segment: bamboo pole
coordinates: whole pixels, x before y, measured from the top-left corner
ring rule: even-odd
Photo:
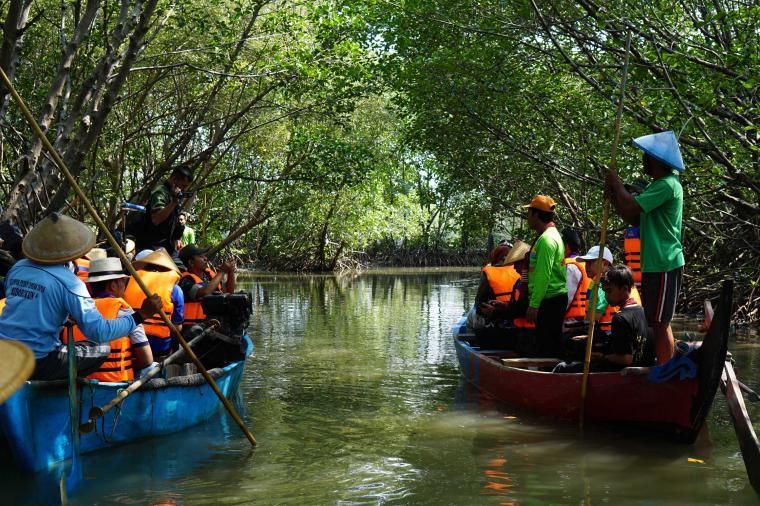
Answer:
[[[70,172],[60,155],[44,134],[24,102],[13,86],[5,72],[0,67],[0,78],[17,104],[26,120],[65,177],[67,182],[81,200],[85,207],[105,236],[137,284],[147,297],[151,296],[149,290],[99,215]],[[229,400],[223,394],[216,383],[185,340],[177,328],[163,310],[159,307],[159,314],[163,322],[170,330],[171,334],[175,337],[224,406],[230,415],[240,428],[253,447],[256,445],[256,440],[244,423]]]
[[[596,273],[594,279],[594,288],[590,302],[591,306],[589,328],[586,343],[583,374],[581,388],[581,398],[579,422],[579,428],[583,430],[588,383],[590,368],[590,361],[593,343],[596,315],[596,309],[603,265],[603,254],[607,239],[607,230],[610,206],[610,198],[605,192],[603,210],[603,215],[599,246],[599,254],[596,260]],[[614,172],[617,168],[617,156],[620,137],[620,128],[628,73],[631,38],[631,34],[629,30],[626,35],[624,62],[614,128],[614,138],[612,146],[611,161],[607,171]]]

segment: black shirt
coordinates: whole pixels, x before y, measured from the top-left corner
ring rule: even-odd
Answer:
[[[643,367],[653,365],[655,360],[654,348],[648,338],[648,327],[643,307],[637,304],[623,306],[620,311],[613,315],[611,326],[611,334],[607,353],[626,355],[631,354],[633,358],[631,366],[636,367]]]

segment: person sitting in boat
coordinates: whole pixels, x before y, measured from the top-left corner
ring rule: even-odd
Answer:
[[[94,260],[104,258],[106,257],[106,250],[101,248],[93,248],[81,257],[73,261],[76,267],[75,272],[77,276],[84,282],[87,283],[90,267],[90,263]]]
[[[511,244],[505,241],[497,245],[491,252],[489,256],[489,263],[481,269],[482,274],[475,301],[475,307],[479,314],[482,314],[479,309],[481,304],[496,300],[508,303],[512,298],[512,293],[515,283],[519,280],[520,275],[515,269],[513,264],[504,264],[504,260],[507,256],[512,248]]]
[[[236,265],[233,259],[223,263],[218,273],[211,268],[206,255],[208,249],[201,248],[194,244],[188,244],[180,250],[179,257],[188,269],[182,275],[179,285],[183,292],[185,299],[185,325],[189,326],[203,321],[206,317],[201,305],[201,299],[205,296],[218,291],[223,291],[227,293],[233,293],[235,289],[235,279]],[[221,288],[224,280],[224,289]]]
[[[586,271],[585,262],[578,259],[581,246],[581,240],[579,234],[574,229],[566,228],[561,232],[565,248],[565,258],[563,262],[566,269],[566,284],[568,292],[568,302],[563,325],[563,334],[569,334],[576,335],[585,331],[586,325],[585,319],[587,304],[587,298],[590,279]]]
[[[129,333],[110,342],[110,354],[107,360],[101,364],[97,371],[88,375],[88,378],[108,382],[132,381],[136,371],[153,364],[153,357],[143,324],[139,324]],[[88,281],[95,305],[105,319],[110,320],[135,313],[130,305],[123,299],[130,276],[124,272],[120,260],[114,257],[91,260]],[[75,341],[91,340],[76,326],[74,330]]]
[[[558,356],[561,345],[561,336],[564,317],[567,306],[567,292],[565,268],[563,264],[565,250],[562,238],[554,223],[556,202],[550,197],[537,194],[529,204],[522,206],[528,210],[527,219],[528,226],[539,234],[531,249],[528,281],[529,303],[524,319],[535,324],[535,352],[538,356],[549,357]]]
[[[481,347],[505,348],[514,349],[518,334],[515,320],[524,316],[527,306],[527,297],[521,295],[527,292],[527,265],[526,256],[530,249],[530,245],[518,240],[506,256],[501,259],[498,266],[489,265],[484,268],[484,275],[476,297],[475,305],[468,315],[468,325],[473,331]],[[524,289],[519,289],[522,280]]]
[[[166,315],[170,315],[170,320],[181,329],[184,318],[184,297],[177,285],[180,278],[179,270],[165,249],[160,248],[154,251],[143,250],[136,256],[133,265],[142,280],[151,292],[158,294],[161,300],[161,306]],[[172,348],[172,336],[170,330],[160,317],[157,316],[146,320],[144,324],[145,330],[154,357],[162,358],[169,354]],[[144,293],[135,281],[131,280],[127,286],[124,297],[127,303],[134,307],[140,304],[145,297]]]
[[[609,340],[603,348],[591,353],[591,371],[605,371],[618,370],[624,367],[647,367],[655,364],[654,346],[649,337],[647,322],[643,307],[633,296],[634,284],[634,277],[631,269],[624,265],[617,265],[607,271],[600,282],[609,304],[620,309],[613,315]],[[583,362],[575,362],[557,368],[554,372],[579,372],[583,370]],[[578,336],[574,338],[581,343],[585,342],[586,336]]]
[[[160,301],[156,295],[145,299],[137,312],[110,320],[103,319],[82,281],[75,275],[73,260],[80,257],[94,246],[96,236],[86,225],[67,216],[54,213],[41,220],[24,238],[22,248],[26,258],[17,262],[9,272],[6,281],[7,295],[6,306],[0,317],[0,339],[19,341],[32,349],[37,361],[33,378],[40,381],[67,378],[67,349],[60,340],[61,329],[69,317],[93,340],[76,343],[77,369],[81,375],[86,375],[97,369],[110,355],[109,342],[134,330],[144,319],[154,315],[160,306]]]

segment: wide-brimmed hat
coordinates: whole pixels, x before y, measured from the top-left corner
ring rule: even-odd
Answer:
[[[683,172],[685,168],[681,154],[678,141],[673,131],[662,132],[643,136],[633,139],[633,144],[641,150],[679,172]]]
[[[0,405],[31,376],[34,370],[35,364],[35,358],[33,353],[30,348],[17,341],[7,340],[0,340]]]
[[[125,273],[119,258],[113,257],[106,257],[108,258],[98,259],[91,262],[87,282],[90,283],[131,277],[126,273]]]
[[[181,249],[179,253],[179,257],[186,266],[187,266],[190,258],[197,255],[202,255],[206,254],[209,250],[209,248],[202,248],[194,244],[189,244]]]
[[[174,271],[178,273],[180,272],[177,266],[174,262],[171,257],[165,249],[160,248],[144,256],[141,256],[142,251],[136,256],[141,258],[133,262],[134,267],[139,269],[147,265],[155,266]]]
[[[579,260],[587,261],[599,259],[599,253],[600,249],[598,245],[590,248],[586,254],[581,256],[575,257]],[[607,261],[611,264],[613,263],[613,257],[612,253],[606,246],[602,254],[602,258]]]
[[[63,214],[53,213],[36,224],[23,240],[22,251],[27,258],[37,263],[51,265],[64,263],[82,257],[94,247],[96,238],[91,229],[81,222]]]
[[[530,203],[522,206],[524,208],[531,208],[546,212],[554,212],[556,205],[556,203],[551,197],[543,195],[537,195],[533,197]]]
[[[530,252],[531,246],[528,244],[518,239],[514,244],[508,255],[504,259],[501,265],[508,265],[513,264],[520,261],[524,259],[526,255]]]

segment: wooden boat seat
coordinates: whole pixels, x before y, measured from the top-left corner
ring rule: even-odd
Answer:
[[[524,369],[536,370],[546,368],[553,368],[562,361],[557,358],[535,358],[521,357],[519,358],[506,358],[502,359],[502,363],[506,366]]]

